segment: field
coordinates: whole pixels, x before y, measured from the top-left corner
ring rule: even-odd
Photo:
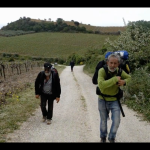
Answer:
[[[112,41],[119,37],[116,35],[102,35],[94,34],[74,33],[59,33],[45,32],[41,32],[43,33],[38,33],[22,35],[20,36],[6,37],[0,36],[0,53],[9,53],[23,55],[39,57],[51,57],[55,58],[59,57],[60,58],[67,58],[70,54],[74,53],[78,53],[79,55],[83,55],[89,50],[97,49],[101,49],[102,48],[105,41],[105,39],[109,37]]]

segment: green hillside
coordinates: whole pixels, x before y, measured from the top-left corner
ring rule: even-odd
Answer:
[[[33,56],[40,57],[66,58],[71,54],[74,52],[77,53],[82,56],[89,50],[97,49],[101,49],[105,41],[105,39],[109,37],[112,40],[116,39],[119,36],[115,35],[99,35],[95,34],[75,33],[64,33],[54,32],[56,33],[50,32],[41,32],[39,33],[29,34],[18,36],[6,37],[0,36],[0,53],[13,53],[21,55]]]

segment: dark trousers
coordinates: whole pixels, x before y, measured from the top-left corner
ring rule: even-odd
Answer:
[[[71,66],[71,71],[73,71],[73,67],[75,66]]]
[[[52,95],[45,94],[41,94],[41,104],[40,105],[43,117],[47,117],[47,119],[52,119],[53,115],[53,104],[55,97]],[[46,108],[47,104],[48,102],[48,109]]]

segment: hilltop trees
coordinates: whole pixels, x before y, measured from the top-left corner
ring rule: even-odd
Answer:
[[[42,20],[38,19],[39,20],[34,20],[28,17],[20,17],[19,20],[18,20],[14,22],[8,23],[7,26],[4,26],[0,29],[4,31],[9,30],[13,30],[15,31],[20,30],[25,31],[29,33],[30,32],[61,32],[78,33],[101,34],[106,35],[104,34],[111,35],[120,35],[120,34],[119,30],[118,32],[96,32],[91,30],[87,30],[85,26],[81,24],[77,21],[71,21],[74,22],[74,25],[70,25],[65,22],[62,18],[57,18],[56,22],[51,21],[50,17],[48,22],[46,19]]]
[[[75,25],[77,26],[71,26],[66,24],[62,18],[57,18],[56,23],[50,21],[46,21],[46,20],[38,22],[30,20],[32,19],[28,17],[27,18],[25,17],[20,17],[19,20],[18,20],[14,22],[8,23],[8,25],[1,28],[1,30],[19,30],[28,31],[41,32],[45,32],[49,31],[54,32],[79,32],[90,33],[92,32],[88,32],[85,27],[80,27],[78,22],[76,20]]]

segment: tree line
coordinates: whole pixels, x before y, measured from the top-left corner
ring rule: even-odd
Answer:
[[[7,26],[2,27],[1,30],[19,30],[28,31],[41,32],[45,32],[49,31],[54,32],[89,32],[91,31],[87,31],[85,27],[82,26],[82,27],[79,26],[79,22],[75,21],[74,20],[74,25],[76,26],[67,25],[64,21],[63,19],[59,18],[56,20],[56,23],[52,21],[47,21],[45,20],[37,22],[38,21],[32,21],[32,19],[28,17],[25,17],[21,18],[20,16],[20,19],[14,22],[8,23]]]
[[[13,22],[7,24],[7,26],[3,26],[1,29],[2,31],[7,30],[21,31],[28,32],[28,33],[31,32],[61,32],[78,33],[86,33],[101,34],[105,34],[109,35],[111,34],[120,35],[120,31],[116,32],[109,32],[105,33],[100,31],[97,31],[87,30],[85,26],[79,25],[81,24],[77,21],[71,20],[74,24],[75,25],[69,25],[61,18],[57,18],[56,22],[54,22],[49,19],[49,21],[43,20],[39,21],[35,21],[32,19],[28,17],[20,17],[17,21]]]

